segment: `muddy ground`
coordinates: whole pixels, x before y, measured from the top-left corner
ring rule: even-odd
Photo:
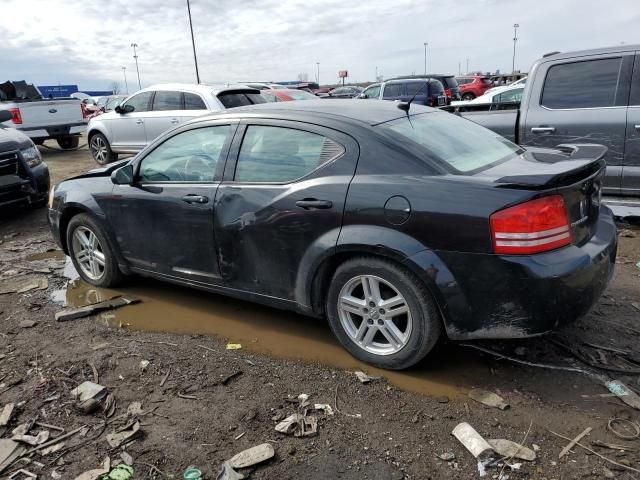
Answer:
[[[616,273],[608,290],[590,316],[552,336],[516,342],[485,342],[477,344],[524,361],[582,368],[600,376],[521,365],[444,340],[420,366],[402,373],[378,371],[354,360],[336,344],[324,322],[213,295],[134,277],[119,292],[94,289],[77,281],[49,235],[44,209],[0,213],[0,288],[17,279],[44,278],[49,282],[45,289],[0,295],[0,408],[11,402],[17,404],[7,427],[0,427],[2,438],[10,438],[13,427],[33,419],[71,431],[85,425],[90,427],[67,439],[64,449],[44,456],[34,453],[4,471],[2,479],[21,467],[45,478],[72,479],[84,471],[98,467],[107,456],[117,463],[123,448],[111,448],[104,437],[133,419],[125,413],[132,402],[142,402],[143,413],[137,415],[143,435],[124,449],[133,459],[136,478],[180,478],[188,465],[198,466],[206,479],[215,479],[223,461],[246,448],[269,441],[277,452],[272,460],[240,472],[253,479],[478,479],[477,462],[451,434],[453,427],[465,420],[486,438],[503,438],[539,447],[536,461],[523,463],[519,470],[503,469],[511,479],[640,478],[640,440],[621,440],[606,428],[612,417],[640,421],[640,413],[608,394],[602,380],[616,377],[637,391],[640,382],[640,291],[640,230],[623,225]],[[274,431],[276,423],[299,408],[291,399],[302,393],[310,395],[310,402],[331,404],[335,415],[310,412],[319,418],[318,434],[300,439]],[[95,376],[116,398],[116,413],[108,419],[101,413],[84,414],[76,408],[70,390]],[[53,318],[66,305],[77,306],[110,298],[118,294],[140,298],[142,303],[61,324]],[[55,181],[95,166],[87,151],[65,152],[41,149]],[[497,392],[511,405],[506,411],[488,407],[466,397],[472,386]],[[588,427],[593,431],[579,442],[619,464],[614,465],[577,446],[561,460],[557,455],[568,442],[549,431],[573,438]],[[624,371],[614,372],[589,366],[553,343],[554,338],[579,350],[591,364]],[[352,372],[358,369],[381,378],[362,385]],[[597,441],[626,446],[624,451],[594,445]],[[242,344],[241,350],[226,350],[227,342]],[[452,461],[442,461],[438,456],[447,452],[456,456]],[[496,478],[502,469],[490,469],[487,478]],[[63,433],[50,428],[51,438]],[[24,320],[37,322],[30,329]]]

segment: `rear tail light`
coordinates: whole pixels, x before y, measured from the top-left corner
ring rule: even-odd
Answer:
[[[12,123],[17,124],[21,124],[23,123],[20,110],[19,108],[12,108],[7,110],[12,114],[12,120],[11,118]]]
[[[450,97],[452,96],[452,92],[451,89],[445,89],[445,93],[446,97]]]
[[[497,212],[490,216],[491,232],[494,252],[498,254],[533,254],[552,250],[571,244],[571,238],[570,227],[563,198],[559,195],[553,195],[529,201]]]
[[[81,110],[83,119],[87,119],[89,114],[87,110],[86,106],[84,103],[80,103]]]

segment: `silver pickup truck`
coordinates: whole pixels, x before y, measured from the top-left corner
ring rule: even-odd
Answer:
[[[530,71],[520,105],[497,105],[445,107],[446,109],[486,127],[523,146],[550,147],[566,143],[596,143],[608,146],[606,179],[603,193],[610,195],[634,197],[640,197],[640,45],[623,45],[615,47],[568,53],[557,53],[549,54],[534,63]]]

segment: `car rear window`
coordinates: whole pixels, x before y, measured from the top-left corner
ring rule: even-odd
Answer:
[[[258,93],[250,93],[244,92],[230,91],[220,93],[217,97],[226,109],[255,104],[266,103],[266,100]]]
[[[486,78],[486,77],[481,79],[482,83],[486,84],[487,85],[492,85],[493,83],[493,82],[490,78]]]
[[[446,88],[454,88],[458,87],[458,83],[455,78],[456,77],[444,77],[443,80],[443,82],[446,86]]]
[[[499,135],[475,123],[445,112],[419,114],[401,118],[381,124],[377,128],[389,129],[394,134],[416,143],[424,148],[428,156],[445,163],[458,172],[468,174],[487,169],[498,163],[505,161],[521,153],[522,149]]]

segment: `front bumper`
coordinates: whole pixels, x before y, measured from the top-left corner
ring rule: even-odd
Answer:
[[[0,207],[5,207],[14,204],[30,204],[44,201],[47,197],[50,185],[50,179],[48,167],[44,162],[30,169],[30,173],[27,175],[20,174],[0,176]]]
[[[585,316],[606,288],[613,274],[617,249],[617,232],[611,210],[602,206],[595,235],[583,246],[569,246],[551,252],[527,256],[501,256],[486,254],[470,254],[450,252],[435,252],[446,267],[451,280],[439,293],[447,334],[453,340],[522,338],[543,334]]]

